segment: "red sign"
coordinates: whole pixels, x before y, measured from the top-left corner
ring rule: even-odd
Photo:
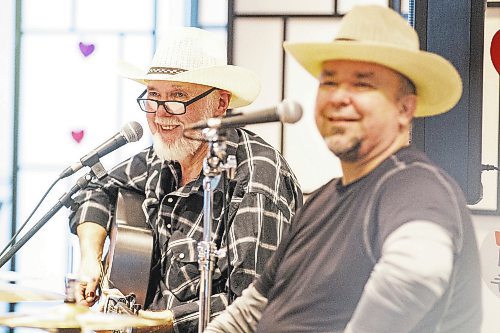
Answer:
[[[490,51],[491,59],[494,66],[497,72],[500,74],[500,30],[498,30],[493,37],[491,42]]]

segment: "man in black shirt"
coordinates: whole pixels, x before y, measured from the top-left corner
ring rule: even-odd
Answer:
[[[329,149],[340,159],[343,176],[328,183],[314,193],[294,218],[291,230],[267,265],[263,273],[231,307],[209,325],[206,332],[336,332],[354,333],[408,332],[417,333],[439,332],[468,333],[480,331],[482,313],[480,271],[475,235],[465,200],[457,184],[442,170],[431,163],[426,156],[409,145],[411,122],[414,117],[431,116],[446,112],[454,106],[461,96],[461,79],[453,66],[441,56],[419,50],[417,34],[400,15],[388,8],[376,6],[358,6],[343,18],[339,32],[331,43],[285,43],[284,47],[304,68],[319,80],[315,117],[317,126]]]

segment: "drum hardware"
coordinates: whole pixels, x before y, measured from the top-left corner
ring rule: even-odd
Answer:
[[[161,322],[132,315],[105,313],[95,312],[85,306],[73,303],[63,303],[61,305],[44,310],[40,312],[27,314],[15,314],[4,316],[0,316],[0,325],[11,327],[24,327],[46,329],[55,329],[82,328],[92,330],[123,330],[132,327],[160,326]]]
[[[103,313],[112,313],[134,315],[138,315],[142,307],[140,303],[136,303],[136,298],[135,294],[129,294],[125,296],[118,296],[110,295],[106,296]]]
[[[96,312],[89,308],[75,303],[74,292],[76,286],[77,280],[73,278],[68,278],[66,285],[66,298],[63,304],[34,313],[15,313],[8,315],[0,316],[0,325],[10,327],[25,327],[49,330],[79,329],[84,330],[123,330],[134,327],[161,326],[162,322],[160,320],[148,319],[129,314],[107,313]]]

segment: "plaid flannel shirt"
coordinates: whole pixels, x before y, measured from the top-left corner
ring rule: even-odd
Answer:
[[[203,174],[183,187],[179,185],[182,178],[180,165],[176,162],[160,160],[150,147],[116,166],[103,181],[95,181],[75,198],[77,207],[70,217],[70,228],[74,233],[78,224],[85,221],[98,223],[109,230],[118,189],[123,188],[143,193],[146,197],[142,207],[155,238],[155,250],[147,308],[152,310],[171,309],[174,314],[174,331],[179,332],[197,332],[198,322],[200,273],[198,267],[197,244],[203,237]],[[256,135],[244,129],[232,129],[227,136],[227,155],[235,155],[237,160],[236,176],[231,186],[224,187],[222,179],[214,191],[213,207],[212,238],[219,248],[227,248],[226,240],[229,239],[229,256],[232,265],[231,278],[231,291],[238,296],[263,271],[265,264],[277,247],[285,231],[289,228],[292,216],[302,204],[302,193],[295,177],[284,158],[273,148]],[[227,256],[216,259],[212,282],[211,313],[214,317],[227,307]],[[223,200],[226,200],[230,230],[228,234],[223,230]],[[232,188],[232,195],[228,197],[230,191],[222,192],[226,188]]]

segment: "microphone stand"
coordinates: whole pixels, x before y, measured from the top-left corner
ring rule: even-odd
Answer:
[[[203,240],[198,243],[198,259],[200,274],[200,297],[199,320],[198,332],[202,333],[207,326],[210,320],[210,302],[212,287],[212,275],[214,267],[214,261],[215,257],[222,254],[216,252],[216,246],[211,237],[212,230],[213,210],[213,191],[217,186],[220,180],[222,171],[227,171],[229,179],[234,178],[236,166],[236,160],[235,156],[228,156],[226,162],[226,144],[221,138],[217,129],[207,128],[202,131],[203,135],[209,146],[209,150],[203,164],[203,171],[205,176],[203,182],[204,195],[203,210]]]
[[[12,258],[23,245],[59,211],[63,206],[70,207],[74,204],[73,195],[88,185],[92,178],[98,174],[98,178],[101,179],[105,177],[107,173],[101,163],[97,162],[92,166],[92,170],[87,174],[80,178],[72,188],[67,193],[63,194],[56,204],[25,234],[16,242],[8,250],[0,259],[0,268]]]

